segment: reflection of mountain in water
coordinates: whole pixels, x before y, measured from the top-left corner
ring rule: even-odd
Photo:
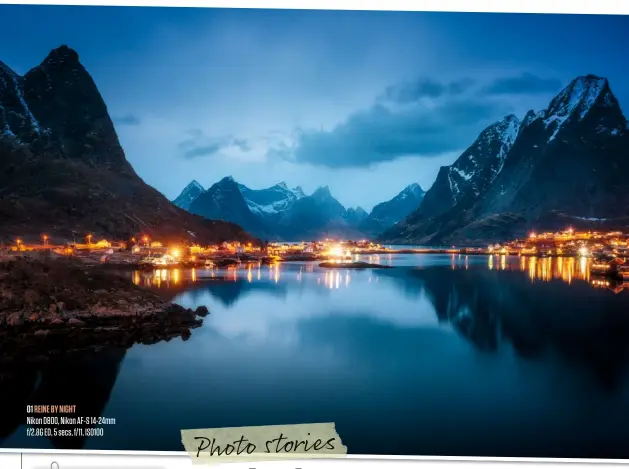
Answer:
[[[41,369],[29,369],[11,373],[1,373],[0,390],[0,401],[6,403],[0,422],[0,442],[10,436],[26,422],[26,405],[76,405],[76,416],[89,417],[100,417],[107,404],[119,372],[120,365],[126,354],[125,349],[112,349],[95,354],[65,358],[54,362]],[[79,449],[84,448],[86,437],[53,437],[49,439],[56,449]],[[84,424],[83,429],[93,427]],[[73,429],[71,425],[66,429]]]
[[[616,385],[629,358],[629,317],[626,313],[629,305],[629,295],[615,295],[610,291],[594,289],[585,283],[568,284],[558,280],[533,284],[526,275],[508,271],[498,272],[473,267],[468,270],[440,268],[408,271],[403,277],[403,283],[416,283],[418,289],[424,287],[440,319],[451,323],[480,350],[494,352],[502,341],[508,341],[521,357],[534,357],[551,350],[560,352],[562,356],[585,365],[595,373],[603,384],[612,387]]]
[[[231,307],[242,297],[255,292],[263,292],[266,294],[282,298],[286,296],[287,292],[287,285],[280,283],[276,284],[268,281],[250,282],[240,279],[234,280],[225,279],[225,280],[206,282],[198,282],[193,284],[189,284],[185,295],[189,297],[195,304],[200,302],[203,296],[208,293],[214,298],[218,300],[226,307]]]

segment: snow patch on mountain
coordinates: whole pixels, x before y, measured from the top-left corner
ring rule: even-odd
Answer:
[[[607,79],[598,77],[593,75],[589,75],[576,78],[555,97],[551,102],[546,114],[544,121],[546,128],[554,124],[554,130],[548,142],[554,140],[565,122],[571,117],[576,115],[580,121],[584,118],[594,105],[608,85]],[[606,93],[604,97],[603,104],[607,106],[612,105],[611,93]]]
[[[410,197],[418,197],[422,195],[423,191],[418,183],[414,183],[409,185],[399,194],[399,196],[401,200],[405,200]]]
[[[26,117],[34,131],[39,134],[41,130],[39,123],[30,110],[24,98],[22,87],[20,83],[20,77],[1,61],[0,62],[0,86],[7,90],[12,88],[19,102]],[[13,134],[7,125],[6,133],[7,130]]]
[[[519,133],[522,124],[515,115],[511,114],[496,123],[491,125],[482,132],[472,146],[452,165],[448,169],[447,175],[451,193],[455,201],[459,201],[460,196],[471,189],[477,197],[480,193],[480,187],[490,184],[502,170],[507,155],[514,143]],[[491,168],[488,175],[485,168]]]
[[[469,181],[474,175],[474,173],[473,172],[467,173],[462,170],[455,167],[452,167],[451,170],[452,171],[456,172],[463,180]]]
[[[259,215],[272,215],[281,213],[289,210],[296,201],[306,196],[300,186],[290,189],[286,183],[283,181],[267,189],[257,190],[253,190],[241,184],[238,185],[250,210]],[[271,200],[262,204],[259,199]],[[263,195],[259,198],[255,195]]]
[[[275,214],[283,212],[289,209],[292,205],[296,199],[286,199],[275,202],[270,204],[264,205],[260,205],[248,199],[245,199],[248,206],[252,212],[260,214]]]

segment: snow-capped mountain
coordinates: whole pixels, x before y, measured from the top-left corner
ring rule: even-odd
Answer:
[[[621,111],[618,103],[610,88],[607,79],[591,75],[587,75],[575,79],[553,99],[543,116],[543,121],[546,128],[553,131],[548,141],[553,141],[568,121],[583,121],[591,111],[602,108],[613,111]],[[616,135],[626,129],[618,112],[610,112],[602,115],[597,130],[601,132],[606,132]]]
[[[257,236],[272,240],[296,240],[316,238],[332,230],[340,236],[356,233],[351,225],[345,220],[346,210],[331,194],[328,187],[319,188],[312,195],[306,195],[301,187],[289,188],[284,181],[266,189],[252,189],[235,181],[232,177],[226,177],[208,189],[196,195],[189,205],[188,210],[193,213],[211,219],[219,219],[236,223]],[[181,195],[192,196],[198,189],[197,185],[190,183]]]
[[[507,154],[513,145],[519,130],[520,120],[514,115],[508,115],[504,119],[489,126],[481,132],[477,139],[452,165],[441,167],[434,183],[404,222],[413,225],[428,220],[445,212],[466,198],[473,199],[485,192],[501,171],[504,165]]]
[[[263,217],[278,215],[290,209],[296,200],[306,197],[301,187],[289,189],[285,182],[281,182],[267,189],[255,190],[251,189],[239,183],[239,187],[251,211]]]
[[[404,188],[400,193],[390,200],[379,204],[374,207],[369,215],[360,226],[367,234],[376,235],[391,227],[406,217],[415,210],[419,206],[425,195],[425,193],[417,183],[413,183]]]
[[[205,192],[205,188],[199,183],[195,180],[194,180],[188,184],[179,195],[178,197],[173,200],[173,203],[179,207],[185,210],[189,210],[192,203],[201,193]]]
[[[267,237],[268,233],[264,221],[250,210],[246,200],[241,191],[239,184],[230,175],[222,179],[200,194],[191,202],[188,210],[192,213],[208,219],[228,221],[240,225],[247,231],[259,237]]]
[[[520,122],[512,115],[487,128],[470,148],[464,152],[452,166],[441,168],[438,177],[417,210],[395,227],[381,235],[382,240],[413,243],[470,242],[486,239],[498,240],[524,234],[541,223],[547,229],[564,228],[567,223],[577,226],[604,218],[616,227],[629,225],[629,181],[626,176],[629,172],[629,137],[626,120],[606,78],[588,75],[576,78],[551,100],[547,109],[540,112],[529,111]]]
[[[319,187],[312,194],[306,195],[301,187],[290,188],[284,181],[265,189],[252,189],[236,181],[231,177],[226,177],[203,192],[201,185],[194,181],[189,184],[175,201],[177,205],[195,214],[212,219],[219,219],[237,223],[256,236],[271,240],[295,241],[325,237],[362,238],[371,236],[392,225],[401,219],[416,207],[424,193],[418,184],[411,184],[390,201],[377,205],[374,209],[376,217],[370,221],[370,214],[360,207],[346,209],[332,194],[328,186]]]

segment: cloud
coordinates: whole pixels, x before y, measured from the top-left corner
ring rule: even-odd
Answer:
[[[206,136],[201,129],[190,129],[185,132],[187,138],[178,144],[180,158],[181,157],[185,159],[209,158],[219,155],[228,159],[244,162],[261,161],[265,159],[268,152],[269,146],[266,139],[253,139],[237,138],[231,135],[216,137]]]
[[[251,151],[252,148],[251,145],[246,139],[239,138],[232,141],[233,145],[239,148],[241,151],[246,152]]]
[[[408,104],[418,101],[423,98],[439,98],[445,95],[457,95],[463,93],[474,84],[473,80],[467,78],[448,83],[444,83],[425,78],[421,78],[411,82],[407,82],[389,86],[379,98],[378,102],[393,102],[401,104]]]
[[[368,167],[405,157],[433,157],[469,147],[485,127],[513,112],[516,101],[504,95],[540,94],[557,90],[561,84],[558,80],[540,77],[530,73],[502,77],[483,83],[471,78],[447,81],[424,78],[388,86],[367,109],[352,114],[334,128],[327,130],[299,129],[292,143],[281,143],[274,146],[266,155],[270,158],[280,158],[293,163],[302,163],[331,168],[352,168]]]
[[[522,94],[535,94],[555,92],[562,86],[560,80],[549,78],[543,78],[530,73],[523,73],[517,76],[497,78],[482,89],[484,94],[493,95]]]
[[[115,117],[113,119],[114,123],[120,125],[133,126],[138,125],[141,123],[140,119],[136,116],[132,114],[127,114],[127,115]]]
[[[471,98],[447,100],[431,106],[415,106],[399,111],[395,111],[381,104],[375,104],[369,109],[353,114],[345,121],[329,131],[300,130],[292,147],[288,145],[277,146],[269,156],[280,157],[295,163],[305,163],[333,168],[368,167],[380,163],[408,156],[434,157],[449,152],[468,147],[476,138],[482,127],[502,117],[511,111],[510,106],[490,100],[478,100]]]
[[[195,129],[185,132],[191,137],[181,142],[180,142],[178,146],[181,152],[180,155],[186,159],[193,159],[201,157],[210,157],[216,155],[222,150],[230,145],[232,138],[230,137],[221,137],[217,138],[205,137],[201,131]]]

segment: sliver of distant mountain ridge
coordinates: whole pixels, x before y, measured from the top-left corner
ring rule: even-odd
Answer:
[[[174,205],[137,175],[127,160],[104,102],[95,83],[80,62],[77,52],[64,45],[50,52],[41,64],[21,77],[0,61],[0,188],[0,240],[12,240],[16,237],[39,237],[41,233],[67,240],[90,233],[97,237],[120,239],[143,233],[159,237],[165,240],[195,240],[199,242],[213,242],[230,239],[252,240],[240,226],[228,222],[207,220],[189,213]]]
[[[406,244],[477,244],[504,240],[526,235],[532,229],[562,229],[569,225],[581,229],[628,229],[629,222],[629,134],[625,117],[607,79],[592,75],[576,77],[540,112],[529,111],[522,120],[511,115],[485,129],[478,138],[452,165],[441,167],[436,180],[417,209],[402,221],[378,236],[382,242]]]

